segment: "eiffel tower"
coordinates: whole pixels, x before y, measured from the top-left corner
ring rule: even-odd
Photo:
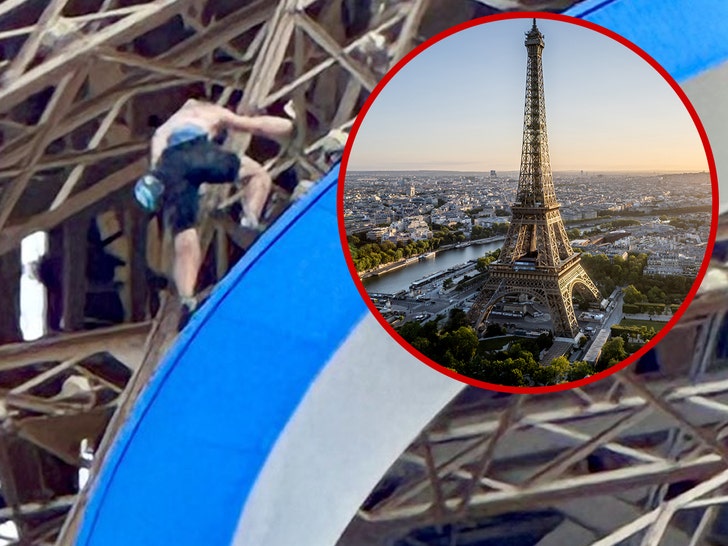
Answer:
[[[482,325],[497,302],[505,297],[526,294],[546,305],[549,310],[555,335],[574,338],[579,331],[572,300],[572,293],[575,288],[600,300],[599,291],[580,263],[580,256],[572,250],[560,213],[553,182],[548,149],[542,67],[543,36],[538,29],[534,18],[532,28],[526,34],[525,46],[528,52],[523,141],[519,180],[516,199],[512,206],[512,219],[499,258],[489,266],[489,276],[468,315],[478,329]]]

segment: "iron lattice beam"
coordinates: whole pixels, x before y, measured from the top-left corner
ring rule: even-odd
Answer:
[[[581,389],[544,396],[499,396],[471,389],[425,428],[419,439],[406,450],[382,480],[382,487],[397,482],[397,487],[371,492],[378,502],[361,509],[338,544],[348,546],[363,537],[380,537],[376,544],[403,543],[435,523],[465,530],[475,528],[479,521],[490,524],[511,513],[536,513],[543,509],[556,510],[567,518],[538,544],[545,546],[557,543],[614,545],[633,537],[635,544],[700,544],[720,530],[711,526],[719,509],[728,505],[728,496],[724,495],[728,472],[724,442],[728,428],[728,373],[713,341],[724,327],[706,308],[699,298],[686,312],[687,323],[680,323],[666,336],[667,342],[683,340],[696,326],[705,332],[696,339],[691,361],[677,360],[668,350],[660,355],[663,371],[639,376],[629,369]],[[660,499],[653,507],[643,503],[656,489],[664,490]],[[433,458],[429,463],[422,457],[421,444],[426,439]],[[697,519],[678,517],[685,510],[700,511]],[[493,535],[505,539],[512,531],[505,525]],[[434,496],[433,475],[438,481],[439,497]],[[431,516],[436,505],[437,521]],[[675,436],[683,439],[675,445]]]

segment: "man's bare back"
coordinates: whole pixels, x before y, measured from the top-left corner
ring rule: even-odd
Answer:
[[[276,138],[289,135],[293,127],[292,122],[288,119],[269,116],[261,116],[249,117],[236,114],[225,108],[215,104],[194,99],[190,99],[162,125],[154,133],[151,144],[151,155],[152,165],[155,165],[168,143],[170,136],[176,131],[188,126],[193,126],[207,134],[208,138],[213,139],[224,129],[228,129]]]

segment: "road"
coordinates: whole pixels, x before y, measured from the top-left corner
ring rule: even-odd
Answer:
[[[619,290],[614,300],[612,300],[607,308],[602,328],[610,328],[614,325],[619,324],[623,317],[623,292]]]

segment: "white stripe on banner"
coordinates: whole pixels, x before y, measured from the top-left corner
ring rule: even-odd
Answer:
[[[318,546],[335,544],[363,501],[387,469],[437,413],[462,389],[463,385],[422,364],[397,344],[369,313],[334,355],[308,392],[276,443],[247,501],[233,542],[234,546]]]
[[[680,85],[683,89],[696,110],[703,124],[709,139],[714,156],[719,184],[720,211],[725,212],[728,208],[728,104],[725,91],[728,87],[728,62],[719,67],[704,73]]]

